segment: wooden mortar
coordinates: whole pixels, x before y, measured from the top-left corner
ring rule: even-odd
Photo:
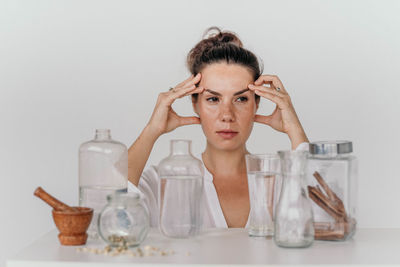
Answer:
[[[56,226],[60,232],[58,236],[59,240],[62,245],[82,245],[86,244],[87,238],[88,236],[86,232],[89,226],[93,216],[93,209],[86,207],[73,207],[69,206],[55,198],[49,194],[40,187],[35,190],[34,195],[40,198],[52,207],[53,207],[52,213],[54,222],[55,222]]]

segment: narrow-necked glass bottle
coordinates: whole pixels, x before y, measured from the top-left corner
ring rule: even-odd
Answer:
[[[169,156],[161,161],[157,168],[160,179],[159,188],[159,198],[160,215],[159,224],[161,232],[165,235],[170,237],[183,238],[193,236],[199,233],[202,220],[201,205],[203,190],[203,179],[204,173],[201,161],[194,157],[191,153],[191,140],[171,140],[171,151]]]
[[[107,195],[116,192],[127,192],[128,170],[128,158],[127,147],[123,144],[117,141],[111,139],[110,129],[97,129],[94,140],[89,141],[82,144],[79,149],[79,205],[94,208],[94,214],[92,222],[88,230],[88,234],[90,238],[97,238],[97,218],[101,210],[107,202]]]
[[[283,247],[307,247],[311,245],[314,239],[313,214],[310,201],[307,196],[307,193],[305,189],[305,170],[308,152],[304,151],[278,151],[278,154],[281,160],[281,166],[283,183],[278,205],[276,210],[275,225],[275,231],[274,240],[277,245]]]

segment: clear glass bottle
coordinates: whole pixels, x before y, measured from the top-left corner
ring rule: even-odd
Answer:
[[[127,247],[139,245],[146,237],[149,230],[149,215],[147,209],[143,203],[143,200],[139,194],[131,192],[129,193],[117,193],[107,195],[107,203],[100,213],[97,222],[99,234],[103,240],[112,246],[117,247]]]
[[[341,241],[346,240],[355,234],[356,226],[356,221],[355,217],[356,213],[357,165],[357,158],[352,154],[353,150],[352,141],[320,141],[310,143],[310,152],[308,160],[307,176],[308,192],[311,199],[314,216],[315,239],[322,240],[332,240]]]
[[[97,129],[93,140],[83,143],[79,148],[79,205],[94,208],[94,216],[88,230],[88,234],[90,238],[97,238],[97,218],[100,211],[107,202],[106,198],[108,194],[115,192],[127,192],[128,172],[128,158],[127,147],[123,144],[117,141],[111,139],[110,129]]]
[[[305,185],[305,175],[308,151],[278,151],[278,154],[281,160],[281,167],[283,183],[279,200],[276,210],[275,223],[275,231],[274,240],[277,245],[283,247],[307,247],[312,245],[314,239],[313,216],[310,199],[309,201],[304,185]]]
[[[191,140],[171,140],[170,145],[171,150],[170,155],[159,163],[157,170],[160,178],[159,193],[159,203],[160,211],[159,224],[161,232],[166,236],[178,238],[185,238],[197,235],[200,231],[202,220],[201,202],[203,195],[203,182],[204,172],[202,162],[191,154]]]

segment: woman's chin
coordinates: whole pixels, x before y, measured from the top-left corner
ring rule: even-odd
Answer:
[[[232,151],[236,150],[240,148],[245,145],[237,140],[230,139],[226,139],[224,140],[220,140],[213,142],[213,145],[217,150]]]

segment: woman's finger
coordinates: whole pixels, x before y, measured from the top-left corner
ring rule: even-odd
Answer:
[[[263,84],[269,83],[275,87],[276,88],[280,87],[280,91],[285,92],[286,92],[286,90],[283,85],[283,84],[277,75],[262,75],[253,83],[258,86],[259,86]]]
[[[190,85],[192,86],[182,87],[178,89],[175,89],[175,88],[169,91],[168,93],[171,97],[175,99],[178,98],[188,92],[196,89],[196,86],[194,85]]]
[[[275,86],[283,86],[283,85],[278,76],[274,75],[270,75],[264,74],[266,75],[262,75],[253,83],[257,85],[262,85],[264,83],[270,83],[270,82],[274,83]]]
[[[167,104],[170,105],[177,99],[197,92],[201,92],[205,89],[202,87],[197,87],[194,85],[192,85],[192,86],[184,88],[180,89],[182,90],[175,91],[171,90],[169,93],[167,100]]]
[[[270,88],[260,85],[262,86],[257,86],[249,84],[249,89],[253,91],[255,90],[259,90],[261,91],[270,93],[275,95],[279,97],[283,97],[283,96],[287,95],[286,92],[278,91],[274,88]]]
[[[180,83],[176,85],[176,87],[180,87],[190,80],[194,78],[194,76],[192,73],[191,76],[185,80]]]
[[[184,97],[185,96],[190,95],[196,93],[202,93],[200,92],[204,91],[204,87],[201,86],[197,87],[195,85],[191,85],[191,86],[180,90],[173,93],[172,93],[175,99]]]
[[[201,79],[201,73],[199,73],[191,79],[185,82],[182,87],[190,86],[193,85],[197,84]]]
[[[270,114],[269,116],[261,115],[256,114],[254,118],[254,122],[256,122],[265,124],[269,125],[272,119],[272,117]]]
[[[190,117],[185,117],[179,116],[179,122],[180,126],[196,124],[200,124],[200,119],[201,118],[192,116]]]
[[[193,77],[193,74],[190,79],[186,80],[183,82],[179,84],[175,87],[171,89],[170,88],[170,92],[172,91],[174,93],[178,91],[180,91],[192,86],[193,85],[197,84],[200,81],[201,77],[201,73],[198,73],[197,75]]]
[[[254,92],[258,95],[259,95],[270,100],[275,103],[280,107],[282,108],[285,107],[286,104],[284,100],[280,97],[275,94],[268,92],[264,91],[261,91],[257,89]]]
[[[181,97],[183,97],[194,94],[200,94],[204,91],[204,87],[202,86],[198,86],[197,88],[192,91],[190,91],[186,93]]]

